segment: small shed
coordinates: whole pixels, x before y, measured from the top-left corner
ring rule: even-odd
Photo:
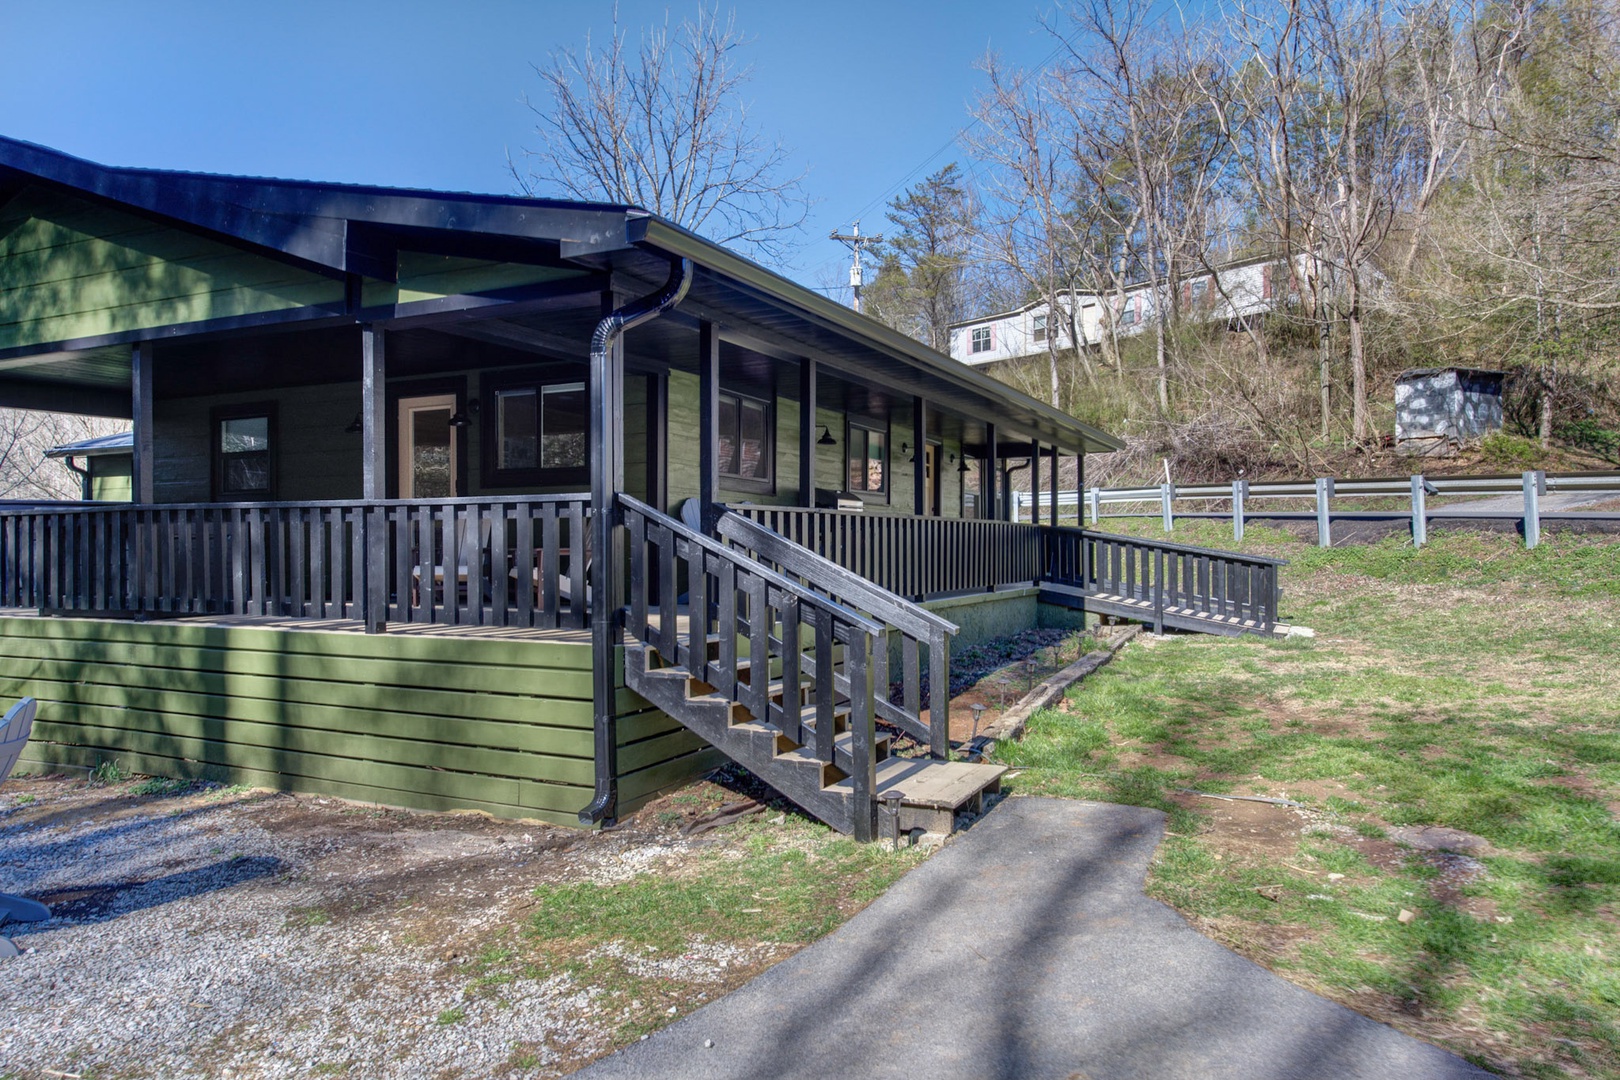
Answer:
[[[81,476],[83,497],[84,501],[104,501],[127,502],[132,500],[133,432],[126,431],[53,447],[46,451],[46,458],[63,460],[69,468]],[[80,458],[85,459],[82,466],[75,461]]]
[[[1424,454],[1449,451],[1462,443],[1501,429],[1503,422],[1502,394],[1505,376],[1503,372],[1457,367],[1444,367],[1409,370],[1398,375],[1395,392],[1397,449],[1407,452]]]

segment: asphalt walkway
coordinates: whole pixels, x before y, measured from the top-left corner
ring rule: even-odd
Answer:
[[[777,965],[741,989],[576,1075],[593,1080],[616,1078],[993,1078],[1051,1080],[1362,1080],[1483,1080],[1490,1073],[1291,984],[1195,932],[1176,912],[1142,895],[1141,886],[1164,827],[1163,814],[1141,808],[1019,797],[1006,801],[836,932]]]

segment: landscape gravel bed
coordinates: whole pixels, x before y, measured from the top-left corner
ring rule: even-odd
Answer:
[[[167,796],[137,795],[134,785],[92,786],[78,780],[13,778],[0,793],[0,890],[27,895],[52,905],[51,921],[5,928],[23,954],[0,965],[0,1077],[49,1077],[552,1076],[609,1049],[614,1017],[599,1015],[593,990],[565,974],[512,980],[496,994],[472,993],[472,960],[495,934],[523,922],[537,884],[624,881],[642,871],[675,869],[700,844],[671,829],[631,826],[596,834],[478,816],[382,811],[328,798],[191,787]],[[699,939],[672,963],[685,983],[724,985],[761,960],[732,945],[708,947]]]

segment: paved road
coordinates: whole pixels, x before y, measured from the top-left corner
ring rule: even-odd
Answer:
[[[1197,933],[1174,911],[1141,895],[1141,885],[1163,830],[1163,815],[1145,809],[1047,799],[1011,798],[835,933],[669,1028],[576,1074],[583,1078],[848,1078],[1061,1080],[1483,1080],[1490,1075],[1453,1056],[1290,984]]]

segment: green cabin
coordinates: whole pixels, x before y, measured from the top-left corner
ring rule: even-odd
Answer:
[[[107,167],[0,137],[0,404],[130,419],[128,489],[122,502],[0,508],[0,695],[38,697],[34,768],[91,767],[108,758],[147,774],[219,778],[410,807],[464,808],[585,825],[609,822],[727,758],[738,760],[837,828],[871,837],[883,806],[924,825],[995,784],[994,768],[953,760],[946,708],[951,644],[1141,599],[1095,600],[1097,548],[1082,529],[1008,521],[1008,468],[1029,468],[1055,495],[1058,459],[1118,448],[1116,439],[637,207]],[[1271,617],[1260,575],[1233,616],[1255,625]]]

